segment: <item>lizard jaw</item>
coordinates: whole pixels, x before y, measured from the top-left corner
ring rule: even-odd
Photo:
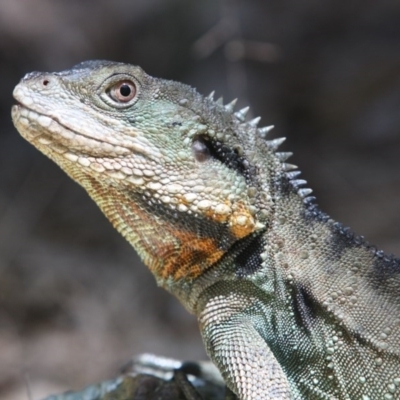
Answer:
[[[143,182],[140,171],[133,170],[121,167],[118,162],[118,157],[122,155],[131,154],[132,150],[121,147],[118,154],[111,144],[103,142],[83,136],[64,126],[54,119],[39,113],[27,107],[20,102],[12,107],[12,118],[21,135],[28,141],[33,144],[44,154],[62,166],[66,163],[78,164],[88,171],[88,175],[106,174],[107,177],[112,177],[121,181],[125,181],[136,186],[140,186]],[[80,146],[70,146],[69,142],[80,143]],[[87,150],[85,146],[89,146]]]
[[[133,150],[122,146],[116,146],[110,143],[85,136],[60,123],[57,119],[36,111],[20,103],[12,107],[12,117],[15,124],[21,128],[21,133],[24,138],[30,142],[37,143],[41,150],[46,146],[58,153],[62,154],[72,148],[74,153],[82,155],[97,157],[116,157],[129,155]],[[139,153],[142,149],[138,147],[134,149]]]

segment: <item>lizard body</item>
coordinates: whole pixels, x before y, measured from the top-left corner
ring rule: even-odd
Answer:
[[[290,154],[276,151],[282,139],[265,140],[270,127],[258,128],[258,118],[246,122],[246,109],[234,112],[232,103],[227,105],[199,94],[193,89],[183,84],[151,77],[135,66],[105,61],[89,61],[61,73],[32,73],[25,76],[13,92],[19,104],[13,107],[13,121],[22,136],[53,160],[86,190],[120,233],[133,245],[160,285],[176,296],[189,311],[197,316],[207,352],[220,371],[228,387],[244,400],[267,399],[363,399],[400,399],[400,262],[369,245],[319,210],[295,167],[285,162]]]

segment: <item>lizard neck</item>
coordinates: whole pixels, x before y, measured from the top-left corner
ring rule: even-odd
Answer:
[[[275,286],[271,288],[270,294],[283,306],[291,298],[294,304],[293,309],[299,311],[300,318],[307,326],[308,322],[303,319],[305,309],[310,321],[318,311],[326,316],[330,315],[349,331],[361,331],[367,328],[366,323],[362,318],[363,310],[368,308],[378,321],[380,313],[378,297],[386,298],[387,293],[395,293],[400,284],[400,260],[386,255],[339,223],[333,220],[314,205],[307,206],[294,196],[285,196],[277,209],[270,229],[266,234],[265,243],[264,264],[261,270],[263,275],[263,288],[270,287],[264,283],[268,281],[280,282],[284,294],[280,295]],[[399,296],[386,300],[387,308],[392,311],[388,315],[397,315],[400,308]],[[375,299],[371,299],[372,286],[380,289]],[[361,318],[356,321],[353,315],[357,309]],[[387,326],[391,327],[396,322],[388,318]],[[258,278],[255,274],[252,278],[256,283]]]
[[[355,236],[352,232],[320,210],[317,205],[313,204],[306,205],[296,193],[282,195],[277,204],[269,232],[267,234],[266,247],[277,264],[290,275],[297,278],[303,277],[310,281],[315,278],[309,274],[312,267],[314,271],[322,271],[328,275],[332,272],[348,267],[349,258],[357,264],[356,260],[365,266],[370,265],[377,259],[376,250],[365,242],[363,238]]]

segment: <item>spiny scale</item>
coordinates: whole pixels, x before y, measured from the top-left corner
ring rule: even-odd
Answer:
[[[270,125],[270,126],[263,127],[258,129],[258,132],[260,136],[264,138],[265,137],[266,137],[269,132],[274,128],[274,125]]]
[[[233,100],[229,103],[224,106],[226,111],[230,113],[232,113],[237,102],[237,98]]]
[[[304,204],[308,205],[309,204],[315,201],[316,199],[316,197],[314,196],[308,196],[303,199]]]
[[[276,152],[275,154],[279,160],[283,162],[284,161],[285,161],[293,155],[293,153],[291,152]]]
[[[294,179],[302,173],[297,170],[297,166],[289,163],[284,162],[294,154],[291,152],[275,152],[286,139],[284,136],[273,140],[266,141],[267,146],[274,152],[276,156],[282,163],[282,167],[285,172],[286,176],[290,181],[290,182],[297,191],[300,197],[302,197],[305,204],[309,204],[315,200],[315,196],[308,196],[312,193],[312,189],[308,188],[299,188],[302,186],[306,185],[308,181],[301,179]],[[247,124],[251,127],[256,128],[262,117],[257,117],[247,122],[245,122],[250,107],[246,107],[234,113],[235,117],[240,121]],[[214,103],[224,107],[227,112],[233,113],[237,100],[236,98],[229,103],[223,106],[223,97],[221,97]],[[274,128],[274,125],[268,126],[256,129],[258,133],[261,137],[265,138],[270,131]],[[214,96],[215,92],[213,90],[208,97],[210,99],[214,101]]]
[[[288,163],[282,163],[282,166],[285,172],[293,170],[298,169],[298,167],[296,165]]]
[[[299,176],[301,173],[301,171],[297,171],[299,170],[295,171],[291,171],[286,173],[287,178],[290,180],[292,180]]]
[[[313,192],[312,189],[308,188],[303,188],[305,189],[299,189],[298,192],[299,195],[304,198],[306,197]]]
[[[281,138],[274,139],[272,140],[266,141],[267,146],[273,151],[276,151],[278,148],[286,139],[285,137],[281,137]]]
[[[247,114],[249,110],[250,107],[246,107],[234,113],[235,116],[242,122],[244,122]]]
[[[305,186],[303,185],[307,184],[307,181],[303,179],[294,179],[290,181],[291,183],[296,189],[300,187],[301,186]]]
[[[235,107],[238,99],[236,98],[229,103],[225,105],[223,105],[223,98],[222,96],[215,101],[216,104],[224,106],[225,110],[230,113],[233,113]],[[250,108],[251,107],[245,107],[233,114],[242,122],[245,122],[246,116]],[[274,124],[269,126],[263,127],[258,129],[258,132],[261,137],[265,137],[269,131],[270,131],[274,128]],[[257,117],[247,122],[251,127],[257,127],[262,117]],[[215,91],[212,91],[207,97],[214,101]]]
[[[257,127],[258,124],[261,119],[261,117],[257,117],[253,119],[248,122],[248,124],[252,127]]]

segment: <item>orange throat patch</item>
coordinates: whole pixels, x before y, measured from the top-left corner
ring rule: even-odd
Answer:
[[[130,197],[121,198],[121,193],[108,187],[106,191],[92,180],[89,192],[95,200],[101,199],[97,203],[114,226],[131,244],[151,271],[157,278],[178,280],[183,279],[194,279],[200,276],[219,261],[234,242],[252,233],[256,229],[254,219],[245,206],[240,207],[222,220],[216,215],[206,215],[205,217],[216,229],[211,233],[204,232],[200,234],[191,231],[191,221],[184,225],[158,217],[151,212],[143,205],[137,203]],[[226,241],[222,247],[221,243],[222,237]]]

